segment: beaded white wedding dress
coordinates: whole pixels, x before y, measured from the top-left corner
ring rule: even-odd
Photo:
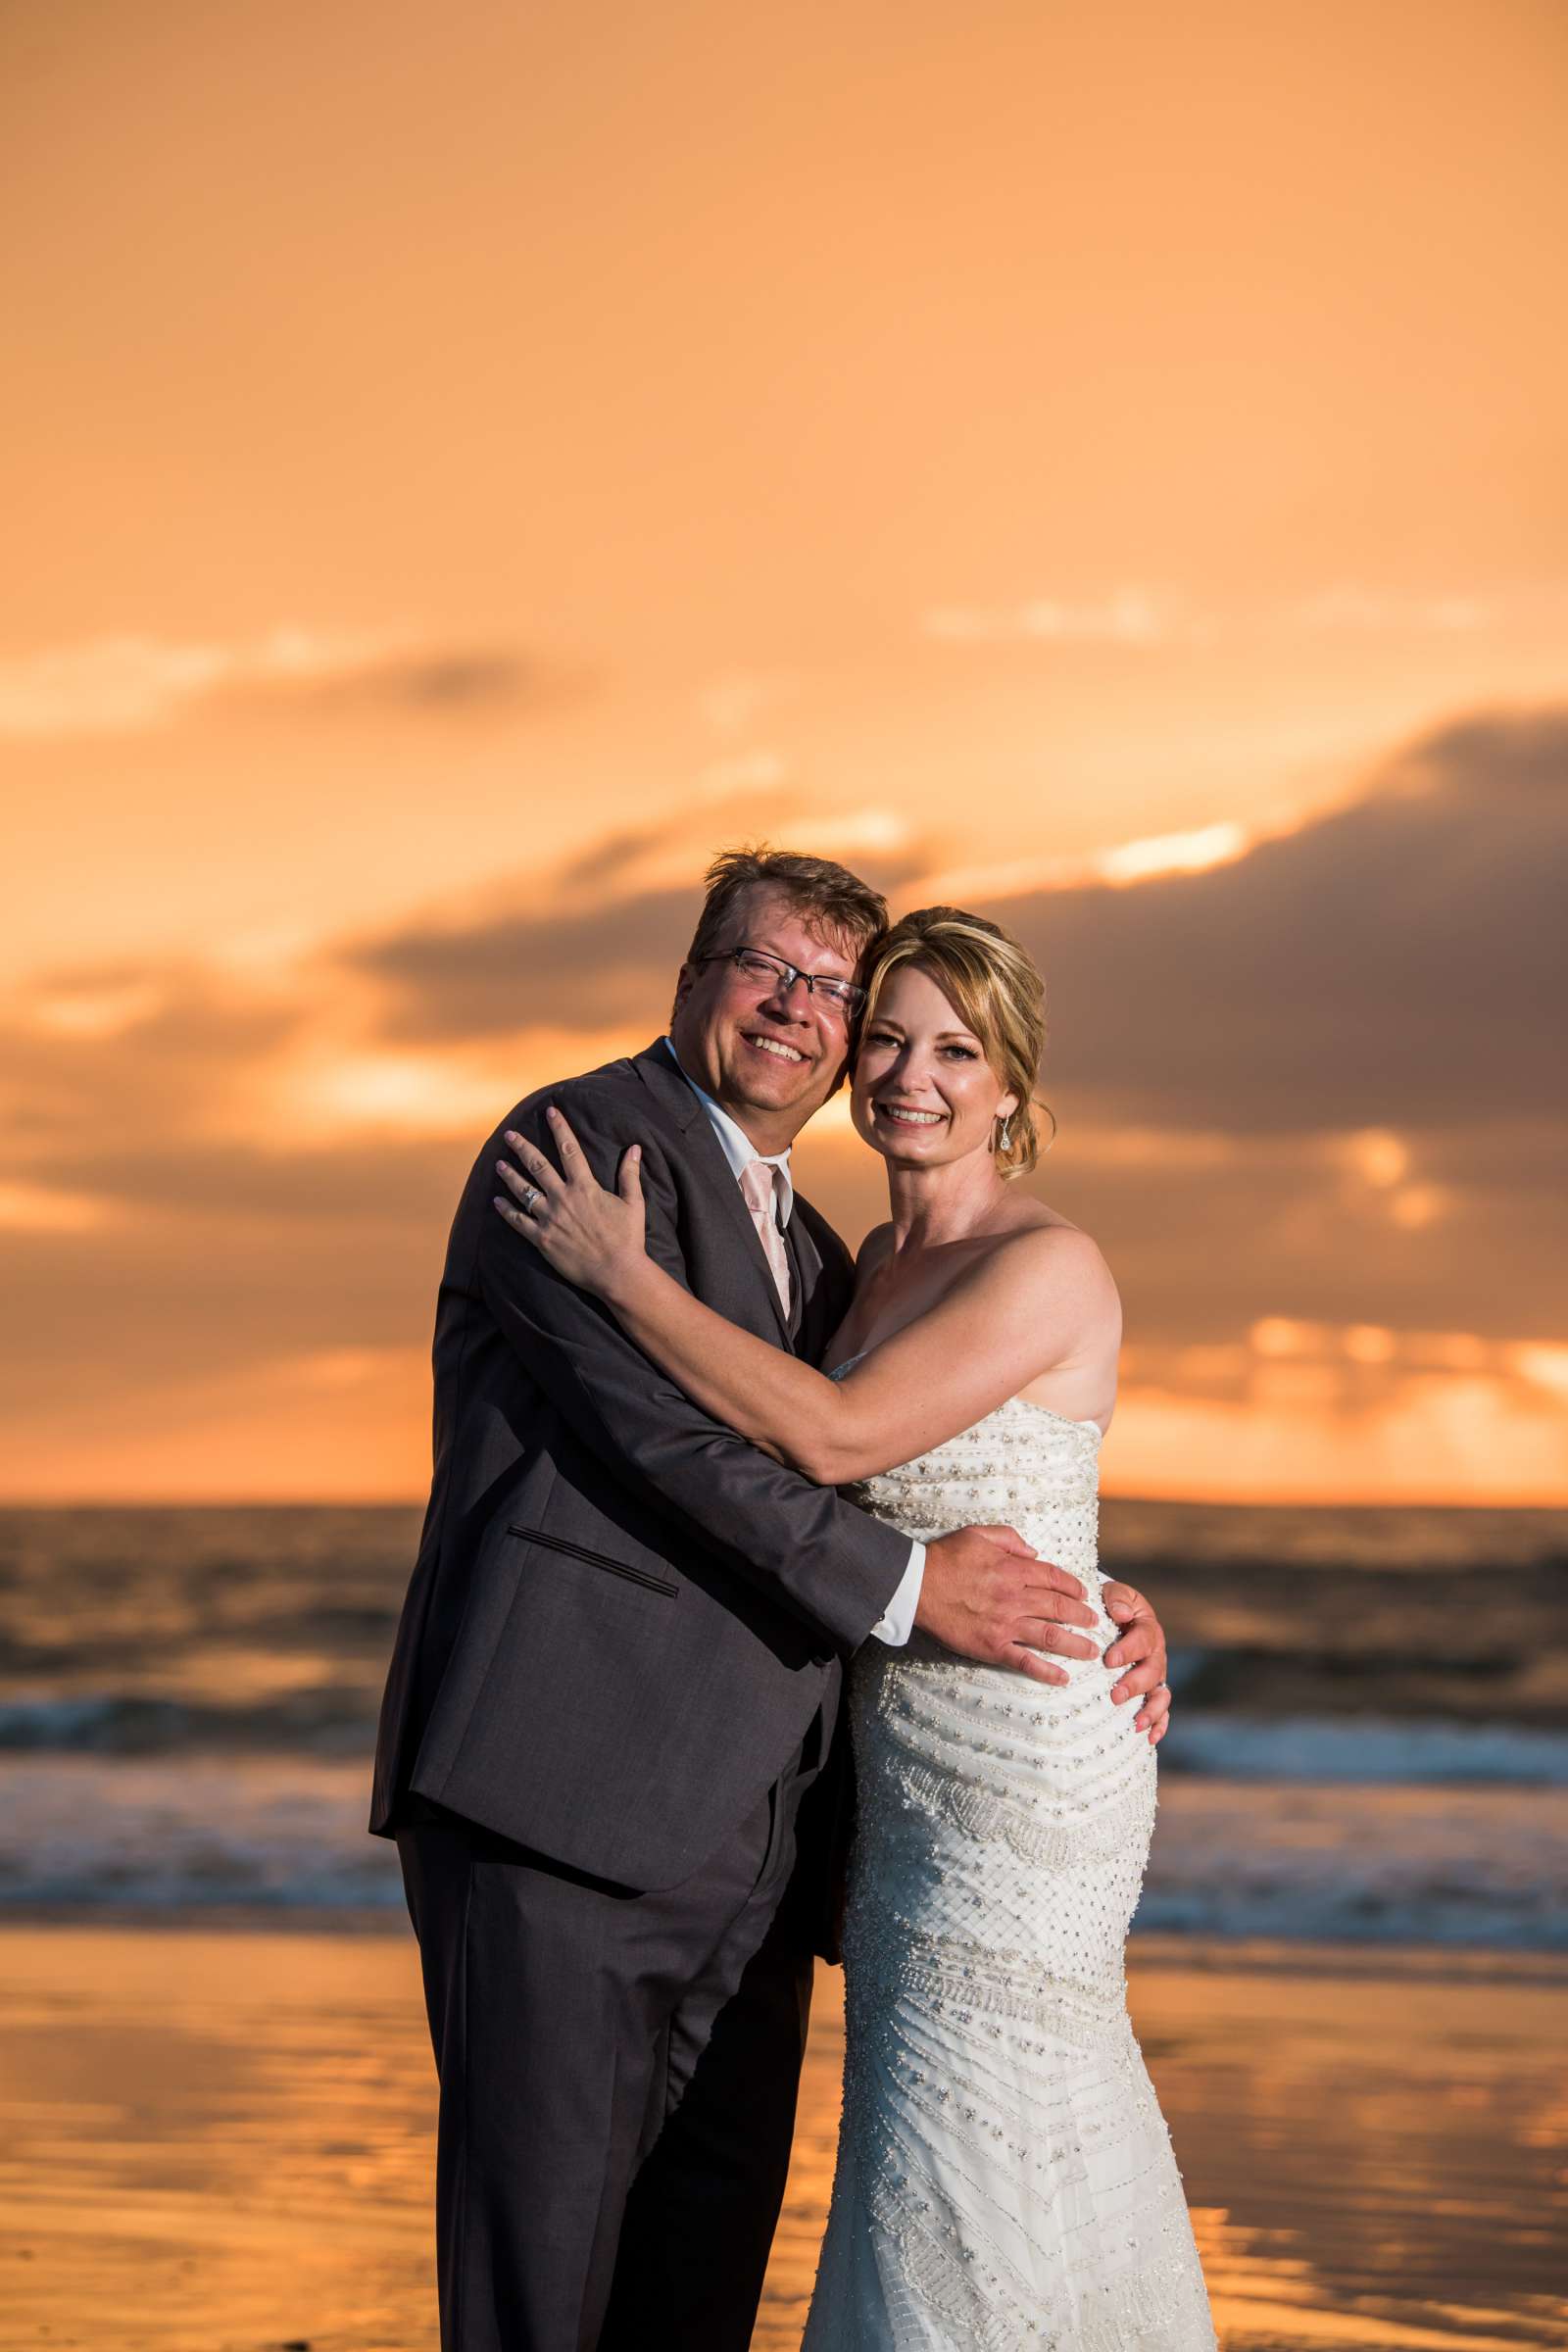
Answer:
[[[961,1659],[917,1631],[906,1649],[867,1642],[854,1659],[848,1699],[858,1793],[845,1930],[848,2029],[844,2114],[830,2214],[802,2352],[1209,2352],[1215,2341],[1179,2171],[1126,2011],[1123,1943],[1140,1889],[1155,1809],[1155,1757],[1101,1659],[1065,1660],[1070,1682],[1053,1686]],[[917,1459],[847,1489],[857,1502],[911,1535],[926,1538],[968,1524],[1007,1524],[1085,1584],[1102,1651],[1117,1631],[1102,1609],[1097,1545],[1100,1429],[1016,1397]]]

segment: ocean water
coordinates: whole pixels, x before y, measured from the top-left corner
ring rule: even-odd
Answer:
[[[1105,1500],[1101,1517],[1103,1562],[1155,1598],[1172,1639],[1176,1720],[1162,1747],[1159,1821],[1137,1929],[1200,1936],[1568,1949],[1568,1512],[1196,1506]],[[419,1526],[415,1508],[236,1508],[0,1511],[0,1907],[15,1914],[267,1910],[301,1919],[354,1907],[396,1917],[403,1901],[393,1849],[364,1833],[381,1678]]]

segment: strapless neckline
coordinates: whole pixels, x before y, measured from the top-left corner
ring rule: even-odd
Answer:
[[[1102,1444],[1106,1434],[1096,1420],[1071,1418],[1024,1396],[1015,1396],[1004,1400],[995,1411],[1006,1410],[1010,1406],[1041,1414],[1070,1427],[1092,1430]],[[858,1351],[824,1373],[825,1377],[836,1379],[876,1350],[869,1348]]]

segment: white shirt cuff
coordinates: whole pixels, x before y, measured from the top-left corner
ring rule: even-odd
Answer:
[[[906,1645],[912,1631],[921,1592],[927,1547],[918,1541],[912,1541],[908,1566],[888,1604],[887,1611],[871,1629],[871,1637],[891,1646]]]

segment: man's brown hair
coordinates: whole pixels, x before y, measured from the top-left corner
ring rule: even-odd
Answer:
[[[846,943],[860,961],[875,948],[889,926],[886,899],[850,871],[832,860],[769,848],[766,842],[720,852],[710,864],[705,878],[707,895],[687,956],[689,963],[739,944],[736,917],[754,892],[764,890],[782,895],[814,935]]]

